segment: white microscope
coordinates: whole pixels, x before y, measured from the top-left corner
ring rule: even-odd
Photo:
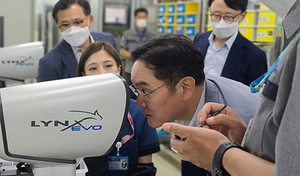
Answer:
[[[17,85],[21,85],[27,82],[30,83],[34,82],[37,75],[38,69],[39,60],[44,56],[44,47],[42,42],[38,41],[33,42],[0,48],[0,79],[1,83],[8,87]],[[0,87],[4,87],[1,84]]]
[[[0,158],[8,161],[25,162],[30,164],[34,176],[76,176],[76,159],[88,156],[99,156],[104,155],[112,149],[120,136],[124,122],[127,116],[129,103],[129,91],[127,83],[120,75],[111,74],[106,74],[73,78],[53,81],[2,88],[0,90]]]

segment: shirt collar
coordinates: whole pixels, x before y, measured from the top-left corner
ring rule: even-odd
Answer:
[[[295,21],[299,21],[296,19],[300,19],[300,5],[294,9],[291,13],[287,15],[285,19],[284,18],[283,23],[284,29],[285,37],[289,42],[292,39],[300,27],[300,23]]]
[[[230,50],[236,38],[237,38],[238,30],[219,48],[222,48],[224,46],[228,46],[226,47]],[[212,32],[209,37],[208,39],[210,46],[213,46],[214,44],[214,36],[213,32]]]
[[[139,32],[141,31],[138,31],[136,25],[135,27],[135,31],[139,36],[140,37],[146,36],[145,35],[147,31],[147,28],[145,27],[143,31]]]
[[[74,46],[70,45],[72,49],[74,54],[75,54],[75,56],[78,51],[78,50],[82,50],[77,46]],[[92,36],[91,35],[89,36],[91,40],[91,43],[94,43],[95,42]]]
[[[198,104],[198,106],[194,114],[192,119],[189,124],[189,126],[196,126],[197,118],[198,113],[204,105],[205,103],[205,99],[206,91],[205,80],[203,83],[203,89],[200,100]]]
[[[200,100],[199,100],[197,108],[190,122],[186,122],[181,120],[177,121],[180,124],[188,126],[196,126],[197,118],[198,113],[204,105],[205,103],[205,97],[206,87],[205,89],[206,85],[204,80],[203,86],[203,90],[201,94]]]

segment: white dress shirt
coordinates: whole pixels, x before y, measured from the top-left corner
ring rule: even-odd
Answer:
[[[236,31],[221,47],[217,49],[214,40],[214,36],[213,31],[211,34],[209,38],[208,37],[209,42],[209,46],[204,60],[204,72],[206,76],[220,76],[222,72],[224,66],[228,55],[232,45],[236,38],[238,33],[238,31]]]
[[[71,47],[73,51],[77,61],[78,64],[80,59],[80,58],[83,52],[84,51],[77,46],[72,46],[71,44]],[[94,43],[95,42],[92,36],[90,34],[91,43]]]

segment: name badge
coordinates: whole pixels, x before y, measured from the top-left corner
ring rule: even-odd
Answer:
[[[123,156],[119,155],[121,156],[112,156],[108,157],[108,167],[109,167],[108,169],[112,171],[114,170],[115,171],[127,171],[128,169],[129,160],[127,156]]]

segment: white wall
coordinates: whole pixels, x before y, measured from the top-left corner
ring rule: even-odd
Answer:
[[[4,16],[4,47],[8,46],[31,42],[33,41],[34,21],[34,0],[0,0],[0,16]]]

